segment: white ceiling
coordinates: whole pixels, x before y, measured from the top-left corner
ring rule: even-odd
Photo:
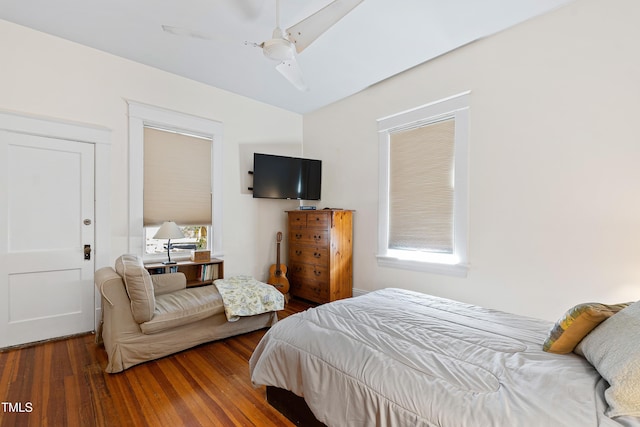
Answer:
[[[298,113],[307,113],[355,93],[369,86],[456,48],[519,23],[565,4],[573,0],[365,0],[300,54],[297,59],[309,88],[307,92],[297,91],[275,68],[276,64],[263,56],[261,49],[245,45],[244,41],[261,42],[270,38],[275,24],[275,0],[0,0],[0,18],[148,65]],[[280,27],[287,28],[328,4],[332,0],[281,0]],[[213,40],[173,35],[163,31],[162,24],[202,33]]]

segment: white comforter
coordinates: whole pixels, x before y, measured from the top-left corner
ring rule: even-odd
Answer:
[[[255,385],[270,385],[289,390],[303,397],[317,418],[329,426],[535,426],[574,427],[635,425],[636,419],[613,420],[605,416],[604,381],[593,367],[583,358],[574,354],[560,355],[542,352],[542,344],[552,323],[398,289],[385,289],[354,298],[334,302],[288,317],[271,328],[257,347],[250,361],[251,378]]]

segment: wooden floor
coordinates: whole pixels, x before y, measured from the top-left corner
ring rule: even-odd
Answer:
[[[207,344],[155,361],[144,363],[117,374],[108,374],[103,371],[107,361],[106,351],[94,343],[94,335],[87,335],[49,342],[29,347],[0,352],[0,426],[173,426],[294,426],[265,401],[265,387],[253,388],[249,377],[248,362],[253,350],[267,329]],[[280,316],[281,318],[306,309],[312,305],[292,299]]]

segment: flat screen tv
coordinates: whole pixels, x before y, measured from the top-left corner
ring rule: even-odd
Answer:
[[[268,154],[254,153],[253,186],[253,198],[260,198],[283,199],[319,200],[321,193],[321,161],[310,159],[273,155]]]

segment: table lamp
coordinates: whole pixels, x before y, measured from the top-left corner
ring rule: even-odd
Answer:
[[[176,261],[171,261],[170,254],[170,243],[171,239],[177,239],[185,237],[181,230],[174,221],[165,221],[155,234],[153,238],[156,239],[168,239],[167,250],[168,260],[162,263],[168,265],[176,264]]]

